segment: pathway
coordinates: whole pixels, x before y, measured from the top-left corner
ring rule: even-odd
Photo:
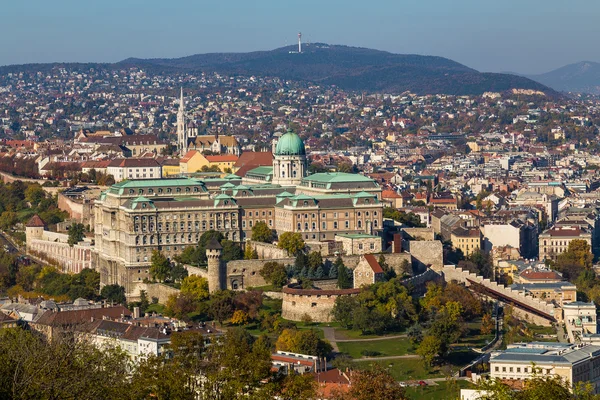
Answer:
[[[405,334],[401,334],[403,335],[399,335],[380,337],[373,338],[351,339],[336,339],[336,342],[367,342],[374,341],[389,340],[401,338],[405,338],[408,336]],[[333,329],[335,328],[331,328],[329,329]]]
[[[391,360],[400,359],[417,359],[422,358],[418,355],[414,354],[408,354],[404,355],[393,356],[373,357],[365,357],[351,360],[354,362],[371,361]]]
[[[339,353],[339,349],[336,342],[335,335],[335,328],[327,327],[323,327],[322,329],[324,333],[324,338],[328,341],[329,341],[332,347],[334,352]]]

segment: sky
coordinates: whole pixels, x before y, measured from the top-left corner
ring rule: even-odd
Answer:
[[[0,65],[49,62],[115,62],[127,58],[177,57],[206,52],[241,52],[272,49],[296,43],[298,31],[302,31],[304,40],[371,48],[398,53],[443,56],[481,71],[533,74],[546,72],[570,63],[582,61],[600,61],[597,42],[600,35],[600,1],[593,0],[325,0],[99,0],[3,0],[0,9]]]

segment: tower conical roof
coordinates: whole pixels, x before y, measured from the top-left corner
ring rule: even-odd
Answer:
[[[206,248],[206,249],[211,250],[221,250],[222,248],[221,244],[214,238],[213,238],[207,243]]]

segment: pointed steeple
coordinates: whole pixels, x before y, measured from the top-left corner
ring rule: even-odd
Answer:
[[[183,94],[183,88],[181,87],[180,95],[179,108],[177,115],[177,135],[178,139],[177,146],[178,144],[178,149],[181,155],[185,154],[187,151],[187,143],[188,137],[187,130],[185,122],[185,104]]]
[[[184,104],[183,88],[181,86],[180,91],[181,89],[180,95],[179,110],[180,112],[184,112],[185,109]]]

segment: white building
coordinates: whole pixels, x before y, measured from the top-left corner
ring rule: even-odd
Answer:
[[[492,353],[490,360],[490,372],[491,378],[497,378],[503,380],[526,380],[531,378],[534,373],[539,376],[545,376],[550,375],[557,376],[567,381],[572,386],[578,382],[590,382],[594,388],[594,393],[600,393],[600,346],[592,345],[578,345],[563,343],[541,342],[532,342],[530,343],[520,343],[509,345],[506,350]]]
[[[159,179],[162,175],[162,167],[160,163],[154,159],[150,158],[126,158],[122,159],[115,159],[107,166],[107,173],[113,176],[116,183],[126,179]]]

